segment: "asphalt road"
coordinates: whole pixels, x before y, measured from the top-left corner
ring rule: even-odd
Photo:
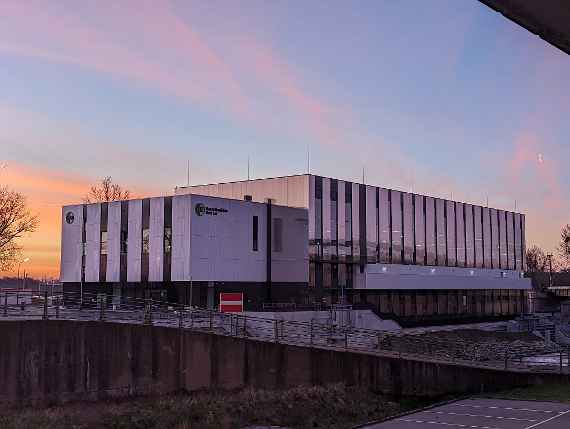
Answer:
[[[490,399],[469,399],[451,403],[438,407],[397,418],[383,423],[367,426],[366,429],[401,429],[442,428],[490,429],[570,429],[570,405],[550,402],[521,401]]]

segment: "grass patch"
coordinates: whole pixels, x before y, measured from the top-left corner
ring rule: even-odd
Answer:
[[[396,402],[384,396],[362,389],[347,388],[341,385],[302,387],[279,391],[257,390],[248,389],[232,393],[209,393],[205,392],[155,398],[137,398],[120,401],[109,401],[73,403],[45,408],[11,409],[0,414],[0,428],[7,429],[43,428],[48,429],[92,429],[96,428],[115,429],[146,429],[159,428],[182,429],[233,429],[253,425],[274,425],[297,429],[321,428],[334,429],[349,428],[356,424],[379,419],[425,405],[424,401],[408,400]]]

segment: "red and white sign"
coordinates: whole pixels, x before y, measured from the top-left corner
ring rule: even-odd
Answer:
[[[219,310],[221,312],[243,312],[243,293],[220,293]]]

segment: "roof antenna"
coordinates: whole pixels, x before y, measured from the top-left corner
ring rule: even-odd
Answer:
[[[363,165],[362,170],[362,183],[365,184],[365,168]]]
[[[514,205],[514,212],[518,211],[517,210],[517,201],[515,198]]]

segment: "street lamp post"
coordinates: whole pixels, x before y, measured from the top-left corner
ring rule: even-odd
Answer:
[[[553,255],[551,254],[547,254],[547,256],[549,263],[549,288],[552,288],[553,284],[552,279],[552,259]]]
[[[31,258],[27,257],[18,262],[18,266],[17,275],[18,283],[20,286],[21,284],[23,289],[23,283],[22,285],[20,282],[20,268],[22,263],[25,263],[29,261],[30,259]]]

